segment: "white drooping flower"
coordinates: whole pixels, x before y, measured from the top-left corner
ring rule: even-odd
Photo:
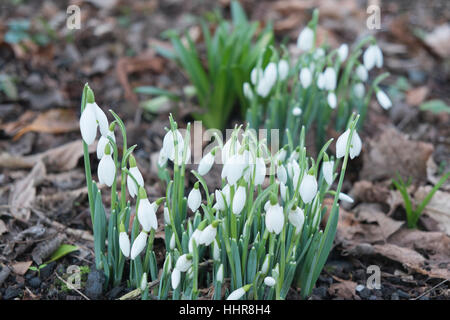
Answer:
[[[213,243],[213,258],[215,261],[219,261],[220,259],[220,250],[217,240],[214,240]]]
[[[312,76],[311,72],[309,68],[302,68],[299,75],[300,82],[303,88],[305,88],[305,89],[309,87],[312,81]]]
[[[223,147],[221,154],[222,164],[224,164],[225,165],[230,157],[238,153],[238,151],[241,147],[241,145],[238,139],[236,139],[230,138],[225,144]]]
[[[313,55],[316,60],[324,57],[325,55],[325,50],[321,47],[317,48],[314,52],[314,55]]]
[[[176,165],[181,165],[183,161],[184,140],[182,135],[179,130],[174,130],[176,131],[169,130],[164,137],[163,142],[163,147],[161,151],[163,153],[162,158],[167,158],[173,162],[177,161]],[[185,163],[188,163],[191,154],[190,150],[190,146],[188,144],[186,151],[186,156]],[[177,150],[177,155],[175,151],[175,150]]]
[[[258,83],[256,89],[258,95],[264,98],[269,94],[273,86],[276,82],[277,78],[277,66],[274,62],[270,62],[266,67],[264,71],[263,76]]]
[[[364,65],[359,65],[356,69],[356,74],[359,79],[364,82],[367,81],[368,77],[368,72]]]
[[[161,167],[162,167],[167,163],[168,159],[168,158],[164,149],[161,149],[158,156],[158,166]]]
[[[181,276],[180,269],[179,271],[176,267],[172,272],[171,277],[171,281],[172,289],[175,290],[178,288],[180,281]]]
[[[133,260],[143,251],[146,245],[147,239],[147,233],[143,231],[136,237],[136,238],[133,243],[131,250],[131,254],[130,258]]]
[[[387,110],[392,107],[392,103],[391,101],[384,91],[380,90],[378,90],[376,94],[377,99],[380,105],[386,110]]]
[[[325,88],[325,80],[324,73],[319,73],[318,76],[317,80],[317,84],[318,88],[322,90],[323,89]]]
[[[273,232],[277,234],[281,233],[282,230],[284,225],[284,217],[283,208],[277,203],[274,205],[271,204],[266,212],[265,223],[267,228],[269,232]]]
[[[233,291],[227,298],[226,300],[237,300],[241,299],[250,288],[253,285],[249,284],[247,285],[246,285]]]
[[[284,184],[288,183],[287,182],[287,172],[285,166],[281,164],[280,163],[277,167],[277,178]]]
[[[202,201],[198,183],[197,182],[194,186],[194,187],[190,192],[188,196],[187,203],[189,208],[194,212],[196,212],[200,206]]]
[[[257,85],[258,82],[262,79],[263,75],[264,72],[263,72],[262,68],[256,68],[252,69],[250,76],[251,81],[253,85]]]
[[[341,158],[345,156],[347,142],[349,138],[350,133],[350,129],[347,129],[338,139],[336,143],[336,158]],[[352,137],[349,154],[351,159],[355,158],[356,157],[360,154],[362,147],[362,142],[357,132],[355,131],[354,130]]]
[[[344,193],[339,193],[339,197],[338,195],[339,200],[347,202],[352,203],[354,202],[353,198],[352,198],[348,195]]]
[[[213,224],[208,225],[202,232],[199,238],[199,244],[201,244],[207,246],[208,246],[214,241],[217,234],[217,224],[216,226],[212,223]]]
[[[191,267],[192,263],[192,255],[190,254],[184,254],[180,256],[177,261],[176,264],[175,268],[182,272],[185,272]]]
[[[262,157],[258,157],[256,158],[255,167],[255,177],[254,179],[255,185],[261,185],[264,181],[266,174],[266,167],[264,159]]]
[[[348,55],[349,49],[347,44],[343,44],[338,48],[337,52],[341,62],[345,61]]]
[[[130,175],[127,175],[127,186],[130,196],[134,198],[137,194],[138,196],[139,187],[143,187],[144,186],[144,182],[143,177],[141,173],[136,165],[134,158],[130,158],[130,167],[129,171],[130,173],[135,179],[138,185],[133,180]]]
[[[193,251],[193,247],[194,241],[197,246],[200,245],[200,239],[203,232],[203,230],[200,230],[198,227],[192,234],[189,240],[188,245],[188,250],[191,254]]]
[[[369,72],[375,65],[379,68],[381,68],[383,64],[383,55],[381,49],[375,44],[371,44],[365,51],[363,55],[363,62],[365,67]]]
[[[216,278],[217,282],[223,283],[224,277],[223,269],[223,265],[222,263],[219,267],[218,272],[217,270]]]
[[[141,225],[144,231],[148,232],[152,229],[157,230],[157,219],[156,214],[157,206],[155,202],[154,203],[150,203],[148,199],[146,197],[144,198],[140,197],[139,205],[137,209],[137,215],[139,222]],[[141,190],[143,190],[142,188],[141,186]]]
[[[125,232],[120,232],[119,237],[119,246],[122,252],[122,253],[125,257],[129,257],[130,253],[130,241],[127,233]]]
[[[322,173],[325,180],[328,185],[331,185],[333,181],[333,175],[334,161],[324,161],[322,165]]]
[[[292,115],[295,116],[300,116],[302,113],[302,111],[300,107],[294,107],[292,110]]]
[[[95,102],[90,103],[86,103],[85,109],[83,111],[80,118],[80,129],[82,137],[85,143],[89,145],[93,143],[95,139],[97,132],[98,125],[100,127],[100,131],[102,135],[107,136],[109,129],[108,121],[106,115]]]
[[[335,109],[337,105],[337,98],[335,93],[333,92],[329,92],[327,96],[327,101],[330,108]]]
[[[358,98],[361,99],[364,97],[365,93],[365,88],[363,83],[361,82],[359,82],[354,85],[353,90],[354,95]]]
[[[109,187],[111,187],[114,181],[116,174],[116,167],[111,155],[110,150],[106,150],[110,152],[109,153],[105,152],[98,165],[97,173],[99,180],[100,183],[104,183],[105,184]],[[105,149],[109,149],[108,147]]]
[[[246,191],[245,187],[241,186],[239,186],[235,194],[234,195],[232,206],[232,212],[236,215],[240,215],[240,214],[244,207],[246,202]]]
[[[336,88],[336,84],[337,78],[335,69],[331,67],[327,67],[324,72],[323,74],[324,78],[324,89],[325,89],[329,91],[334,91]]]
[[[293,210],[291,210],[288,216],[288,219],[291,224],[296,228],[297,232],[300,232],[303,226],[305,218],[304,213],[304,212],[301,208],[297,207]]]
[[[207,174],[211,169],[214,163],[215,157],[216,156],[211,153],[213,152],[208,152],[200,161],[198,167],[198,173],[202,176]]]
[[[309,174],[305,174],[300,185],[299,191],[302,199],[304,203],[310,203],[314,198],[317,192],[318,185],[314,175]]]
[[[279,150],[276,155],[276,160],[279,161],[284,162],[286,158],[287,154],[287,152],[286,148],[283,148]]]
[[[269,277],[265,277],[264,281],[265,285],[269,287],[273,287],[276,283],[276,281],[273,277],[267,276]]]
[[[287,78],[289,71],[289,65],[287,61],[285,60],[280,60],[278,64],[278,76],[281,81],[285,80]]]
[[[97,144],[97,148],[96,153],[97,153],[97,157],[99,160],[103,157],[105,148],[108,143],[109,143],[109,139],[106,137],[108,136],[112,138],[113,141],[116,141],[114,133],[114,131],[108,130],[108,132],[107,136],[104,136],[102,135],[99,140]],[[113,153],[113,149],[111,147],[111,154]]]
[[[249,83],[247,82],[246,81],[243,85],[243,93],[245,97],[249,100],[252,100],[253,98],[253,92]]]
[[[230,201],[230,187],[228,184],[222,189],[224,190],[216,190],[215,193],[216,204],[214,206],[215,209],[221,211],[225,210],[226,206],[228,206],[231,204]]]
[[[175,248],[176,244],[176,242],[175,233],[173,233],[170,240],[169,246],[172,251]]]
[[[308,51],[312,49],[314,45],[314,32],[311,28],[307,27],[305,27],[300,33],[297,40],[297,48],[298,48],[304,51]]]
[[[226,178],[228,183],[228,184],[233,185],[243,176],[244,170],[246,167],[246,163],[245,158],[243,155],[239,154],[234,154],[236,155],[231,156],[225,164],[224,164],[222,172],[222,178]]]

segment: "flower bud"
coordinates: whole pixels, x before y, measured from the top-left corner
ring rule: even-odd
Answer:
[[[116,174],[116,167],[113,159],[112,158],[110,153],[108,154],[104,154],[102,158],[99,163],[97,172],[99,180],[100,183],[104,183],[105,184],[109,187],[111,187],[114,181]],[[109,144],[107,144],[106,149],[108,149]]]
[[[386,110],[387,110],[392,107],[392,103],[391,101],[384,91],[380,90],[378,90],[376,94],[377,99],[380,105]]]
[[[331,185],[333,181],[333,175],[334,161],[324,161],[322,165],[322,173],[325,180],[328,185]]]
[[[141,232],[136,238],[133,243],[131,250],[131,254],[130,258],[133,260],[143,251],[146,245],[147,237],[147,233],[145,232]]]
[[[269,287],[273,287],[276,283],[276,281],[273,277],[267,276],[269,277],[265,277],[264,281],[265,285]]]
[[[235,194],[234,195],[232,206],[232,211],[235,215],[239,215],[244,207],[246,203],[246,191],[245,187],[241,186],[239,186]]]
[[[119,246],[123,255],[126,257],[129,257],[130,255],[130,241],[127,233],[125,232],[120,232],[119,237]]]
[[[199,189],[198,182],[194,185],[194,188],[189,192],[187,203],[189,208],[194,212],[196,212],[200,206],[201,204],[202,199],[201,198],[201,194]]]
[[[307,89],[310,85],[312,81],[312,76],[311,71],[307,68],[306,67],[301,69],[299,77],[300,81],[301,84],[304,89]]]
[[[318,186],[315,178],[314,175],[309,174],[305,174],[300,185],[299,191],[302,199],[304,203],[310,203],[316,195]]]
[[[298,37],[297,42],[297,48],[298,48],[304,51],[308,51],[312,49],[314,44],[314,32],[311,28],[307,27],[305,27],[301,32]]]

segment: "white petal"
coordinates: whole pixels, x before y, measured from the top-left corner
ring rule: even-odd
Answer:
[[[246,202],[246,191],[244,187],[243,186],[239,186],[234,196],[233,201],[232,207],[232,211],[235,215],[239,215],[244,207]]]
[[[308,27],[305,27],[301,32],[298,37],[297,42],[297,47],[302,50],[304,51],[308,51],[313,48],[314,42],[313,44],[314,38],[314,33],[312,29]]]
[[[266,166],[263,158],[259,157],[257,159],[256,157],[255,178],[255,185],[261,185],[264,181],[266,174]]]
[[[96,120],[94,105],[90,103],[87,103],[84,110],[81,115],[80,120],[80,129],[82,137],[85,143],[89,145],[93,143],[96,137],[97,129],[98,124]]]
[[[127,186],[130,196],[134,198],[138,193],[138,187],[131,177],[127,174]],[[138,182],[139,186],[144,186],[144,181],[142,175],[137,167],[131,167],[129,171],[133,176],[136,180]]]
[[[283,165],[279,165],[278,167],[277,165],[277,178],[284,184],[286,184],[287,180],[287,174],[286,169]]]
[[[376,50],[373,45],[370,45],[365,51],[363,55],[363,61],[365,68],[369,71],[375,66],[376,60]]]
[[[175,161],[175,141],[174,136],[176,135],[177,148],[178,152],[178,158],[182,152],[184,145],[184,140],[179,130],[176,130],[175,133],[170,130],[169,130],[164,137],[163,142],[163,148],[166,157],[172,161]]]
[[[149,200],[147,199],[140,199],[138,208],[137,209],[137,213],[138,219],[143,229],[147,232],[149,232],[152,227],[155,231],[157,229],[156,206],[155,204],[150,204]]]
[[[223,271],[223,265],[222,263],[219,267],[218,272],[217,270],[216,280],[219,282],[223,283],[224,278]]]
[[[291,211],[288,216],[288,219],[291,224],[299,231],[302,229],[304,222],[305,218],[304,215],[304,211],[298,207],[294,210],[291,210]]]
[[[202,176],[208,173],[212,167],[214,163],[214,157],[210,151],[209,153],[204,156],[200,161],[198,168],[198,173]]]
[[[362,82],[358,82],[360,83],[355,84],[353,88],[353,91],[356,97],[360,99],[362,99],[364,97],[365,93],[365,88],[363,83]]]
[[[215,228],[210,224],[204,229],[199,238],[199,243],[205,245],[205,246],[209,246],[215,239],[217,232],[217,228]]]
[[[283,208],[278,204],[274,204],[276,205],[270,205],[266,213],[266,221],[265,219],[266,227],[269,232],[273,232],[277,234],[278,234],[282,231],[284,224],[284,219]]]
[[[356,70],[356,74],[359,79],[364,82],[367,81],[368,77],[368,72],[364,65],[359,65]]]
[[[247,82],[246,81],[243,85],[243,93],[245,97],[249,100],[252,100],[253,98],[253,92],[249,83]]]
[[[348,203],[353,203],[354,201],[350,196],[344,193],[339,193],[339,197],[338,197],[341,201],[350,202]]]
[[[304,203],[310,203],[314,198],[317,192],[317,188],[318,188],[317,182],[314,176],[313,175],[305,174],[300,185],[300,190],[299,188],[300,195]]]
[[[242,288],[240,288],[235,290],[227,297],[226,301],[227,300],[238,300],[242,298],[245,294],[245,290]]]
[[[251,81],[253,85],[256,85],[262,77],[263,75],[263,70],[260,68],[253,68],[251,72]]]
[[[317,81],[317,85],[319,89],[324,89],[325,83],[325,78],[323,73],[320,73],[318,76]]]
[[[286,79],[288,75],[289,69],[289,65],[287,61],[285,60],[280,60],[278,64],[278,74],[281,81],[282,79],[282,81]]]
[[[194,188],[189,192],[187,203],[189,208],[194,212],[200,207],[202,199],[201,198],[201,194],[199,189]]]
[[[103,183],[110,187],[112,186],[116,173],[116,169],[114,161],[111,156],[110,154],[108,155],[104,155],[100,161],[98,167],[98,176],[100,183]]]
[[[95,103],[92,104],[94,104],[94,108],[96,119],[98,122],[101,134],[106,136],[109,132],[109,126],[106,114],[105,114],[99,106]]]
[[[381,68],[383,65],[383,55],[381,49],[377,46],[379,45],[374,45],[374,49],[375,61],[375,65],[379,68]]]
[[[333,172],[334,162],[332,161],[325,161],[327,162],[323,162],[322,169],[322,173],[327,184],[330,185],[332,184],[333,180]]]
[[[119,245],[122,252],[125,257],[129,257],[130,253],[130,241],[128,236],[126,232],[121,232],[119,235]]]
[[[352,144],[350,150],[350,158],[352,159],[356,157],[360,154],[362,147],[362,142],[357,132],[355,130],[352,137]]]
[[[179,285],[181,276],[180,270],[179,270],[176,268],[175,268],[172,273],[171,276],[171,283],[173,290],[177,289]]]
[[[328,67],[325,69],[324,76],[324,88],[329,91],[334,91],[336,88],[336,83],[337,79],[336,72],[333,67]]]
[[[348,53],[349,49],[347,44],[342,44],[337,51],[341,62],[345,61],[348,55]]]
[[[270,277],[265,277],[264,281],[265,285],[269,287],[273,287],[276,283],[276,280],[272,277],[268,276]]]
[[[378,92],[376,94],[377,99],[381,106],[386,110],[392,107],[392,103],[391,101],[384,91],[380,90],[378,90]]]
[[[190,267],[192,264],[192,259],[187,259],[187,254],[183,254],[183,255],[179,257],[176,263],[176,269],[177,269],[182,272],[186,272]]]
[[[222,164],[226,164],[231,156],[235,155],[241,147],[240,142],[236,139],[233,143],[233,139],[230,138],[225,144],[223,147],[221,154],[222,162]]]
[[[346,148],[347,143],[350,131],[348,128],[344,133],[340,135],[336,143],[336,158],[341,158],[345,156]]]
[[[143,232],[141,232],[136,238],[133,243],[131,250],[131,259],[133,260],[142,252],[146,245],[147,237],[147,233]]]
[[[330,108],[335,109],[337,105],[337,100],[336,96],[334,92],[329,92],[327,98],[328,106],[329,104]]]
[[[309,87],[312,81],[312,76],[311,71],[307,68],[302,68],[299,76],[302,87],[306,89],[307,88]]]

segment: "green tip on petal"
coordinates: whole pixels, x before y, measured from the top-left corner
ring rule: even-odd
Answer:
[[[104,153],[105,155],[109,155],[111,154],[111,150],[110,143],[107,143],[105,147]]]
[[[189,253],[190,254],[186,254],[186,259],[188,260],[192,260],[193,259],[193,255]]]
[[[207,225],[207,221],[208,222],[205,218],[205,220],[201,221],[198,226],[197,229],[201,231],[204,230]]]
[[[125,232],[126,232],[125,229],[124,223],[122,221],[119,226],[119,231],[120,233]]]
[[[314,167],[313,167],[308,171],[308,175],[314,175]]]
[[[157,206],[158,204],[158,206],[162,204],[165,200],[167,198],[164,197],[160,197],[162,198],[158,198],[155,202]]]
[[[194,185],[194,189],[199,189],[199,181],[197,181]]]
[[[277,204],[278,200],[276,194],[274,193],[272,193],[270,197],[270,204],[273,205]]]
[[[131,154],[130,153],[129,160],[129,167],[131,168],[136,167],[136,162],[135,157]]]
[[[324,162],[328,162],[329,161],[329,157],[328,157],[327,153],[324,153]]]
[[[139,188],[139,198],[141,199],[145,199],[147,198],[147,194],[145,190],[141,185]]]
[[[243,287],[243,288],[245,292],[249,292],[248,291],[252,286],[254,284],[248,284]]]
[[[217,228],[221,221],[222,220],[216,220],[211,223],[212,227]]]
[[[93,92],[91,88],[88,86],[87,90],[87,94],[86,99],[87,103],[94,103],[95,101],[95,97]]]
[[[109,131],[112,131],[110,132],[114,131],[116,124],[116,120],[112,122],[111,123],[109,127]]]

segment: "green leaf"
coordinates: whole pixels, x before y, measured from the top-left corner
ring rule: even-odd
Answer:
[[[79,250],[78,246],[66,244],[62,244],[57,250],[53,252],[53,253],[47,262],[44,263],[48,264],[49,263],[57,260],[72,252]]]
[[[420,105],[420,110],[425,111],[430,111],[434,113],[439,113],[443,112],[450,113],[450,106],[448,106],[445,102],[441,100],[436,99],[434,100],[430,100]]]
[[[142,86],[134,89],[135,92],[138,93],[151,95],[164,96],[174,100],[178,100],[181,98],[176,94],[167,90],[158,88],[153,86]]]

